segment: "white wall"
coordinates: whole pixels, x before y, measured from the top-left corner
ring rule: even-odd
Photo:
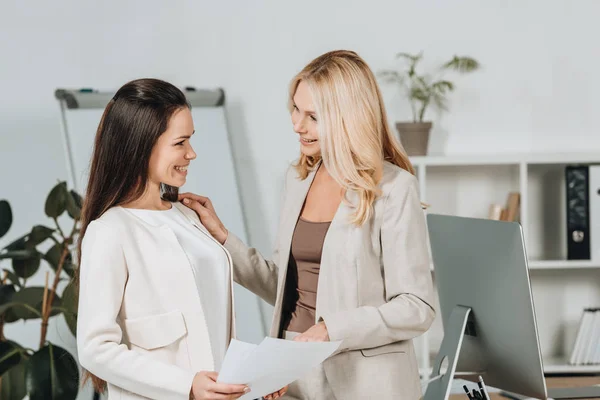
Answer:
[[[93,3],[59,0],[52,2],[3,2],[0,6],[0,83],[4,94],[0,99],[0,197],[11,201],[17,222],[1,245],[23,233],[35,223],[47,222],[43,213],[44,197],[57,180],[67,179],[58,123],[58,108],[52,92],[58,87],[116,88],[128,80],[144,76],[160,77],[179,85],[223,87],[228,95],[230,124],[241,175],[242,188],[252,244],[270,253],[279,202],[280,179],[286,164],[296,156],[298,148],[285,107],[287,86],[289,79],[312,58],[328,50],[342,48],[357,50],[375,70],[393,66],[395,52],[424,50],[429,63],[447,60],[455,53],[475,56],[484,66],[478,74],[458,79],[451,112],[442,118],[437,130],[448,133],[446,153],[581,150],[593,151],[600,149],[594,112],[600,102],[600,58],[597,49],[599,2],[593,0],[565,1],[532,0],[519,2],[489,1],[326,1],[307,0],[302,2],[274,1],[109,1]],[[391,87],[383,88],[391,121],[408,116],[406,104]],[[15,333],[34,346],[38,339],[37,330],[12,326],[6,334]]]

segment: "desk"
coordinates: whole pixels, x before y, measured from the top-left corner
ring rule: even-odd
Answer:
[[[566,387],[589,386],[596,385],[600,384],[600,376],[586,377],[551,377],[546,379],[548,387]],[[464,400],[468,399],[464,393],[460,395],[451,395],[448,399],[455,400]],[[497,393],[490,394],[491,400],[506,400],[506,398],[497,394]]]

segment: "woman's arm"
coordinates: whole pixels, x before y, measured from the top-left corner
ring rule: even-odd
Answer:
[[[274,306],[276,299],[278,276],[278,267],[274,262],[263,257],[257,249],[248,246],[237,237],[230,232],[223,246],[228,250],[232,257],[233,265],[233,277],[236,282],[260,297],[268,303]],[[271,259],[275,260],[278,259],[278,249],[276,245]]]
[[[77,330],[77,345],[79,361],[84,368],[100,378],[126,390],[154,399],[177,399],[188,400],[195,373],[176,366],[160,362],[142,354],[129,350],[126,345],[121,343],[123,333],[117,321],[128,276],[127,268],[118,235],[99,220],[90,223],[83,239],[80,270],[80,285]]]
[[[416,179],[411,176],[409,182],[400,178],[394,185],[386,201],[381,229],[381,243],[385,283],[386,303],[378,307],[365,306],[342,312],[320,316],[325,322],[331,341],[343,340],[340,350],[349,350],[375,347],[416,337],[428,330],[434,320],[435,314],[433,307],[433,287],[430,269],[430,259],[428,249],[428,237],[425,219],[419,198]]]

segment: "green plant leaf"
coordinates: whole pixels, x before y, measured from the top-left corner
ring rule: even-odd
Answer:
[[[53,246],[44,256],[44,258],[50,265],[52,269],[56,272],[61,256],[64,243],[58,243]],[[71,277],[74,275],[74,269],[72,259],[72,255],[69,251],[65,258],[63,266],[63,271]]]
[[[12,211],[9,203],[5,200],[0,200],[0,237],[3,237],[7,233],[11,226],[13,221]]]
[[[15,315],[10,306],[5,307],[6,304],[10,304],[12,302],[14,294],[16,293],[15,286],[11,284],[12,285],[0,285],[0,315],[4,315],[4,322],[9,323],[14,322],[21,319]]]
[[[4,374],[7,371],[21,362],[22,358],[22,347],[13,342],[9,341],[0,341],[0,375]]]
[[[446,111],[448,110],[447,100],[444,94],[438,93],[440,92],[436,92],[432,95],[432,99],[433,103],[439,110]]]
[[[407,72],[405,73],[407,74],[409,78],[413,78],[416,74],[416,66],[423,56],[423,52],[422,51],[415,55],[403,52],[397,53],[396,57],[405,59],[409,64],[409,68]]]
[[[26,247],[26,243],[28,236],[29,238],[29,233],[15,240],[5,247],[3,250],[9,251],[16,250],[24,250]]]
[[[454,91],[454,85],[452,82],[444,80],[443,80],[432,83],[431,88],[441,94],[444,94],[450,91]]]
[[[40,225],[33,226],[33,228],[27,240],[27,245],[34,247],[43,242],[52,236],[55,231],[55,229]]]
[[[7,269],[3,269],[4,273],[8,274],[7,275],[7,277],[11,282],[11,283],[20,288],[22,287],[22,284],[18,276],[12,271]]]
[[[71,281],[65,288],[62,294],[62,306],[67,312],[62,312],[68,327],[73,335],[76,336],[77,315],[78,309],[78,303],[77,299],[75,281]]]
[[[24,250],[18,250],[6,251],[2,253],[0,253],[0,260],[3,259],[15,259],[24,260],[29,259],[35,257],[37,252],[36,250],[28,249],[27,250],[23,249]]]
[[[50,192],[46,200],[45,207],[45,211],[46,215],[52,218],[57,218],[65,211],[68,193],[67,189],[66,182],[59,182]]]
[[[13,296],[16,291],[14,285],[10,284],[3,284],[5,285],[0,285],[0,305],[11,301]]]
[[[26,396],[25,374],[26,372],[26,361],[24,358],[23,361],[10,369],[1,376],[2,380],[0,394],[0,399],[21,400]]]
[[[471,72],[477,70],[480,66],[478,62],[474,58],[468,57],[464,57],[454,56],[452,59],[443,65],[443,68],[448,69],[452,69],[457,71],[463,73]]]
[[[430,92],[431,90],[430,78],[426,76],[416,76],[414,80],[421,89],[426,92]]]
[[[0,342],[0,375],[4,374],[7,371],[13,367],[21,362],[22,355],[21,352],[21,346],[13,342],[9,341]]]
[[[41,258],[41,253],[35,251],[32,257],[26,258],[12,258],[12,264],[13,270],[17,276],[21,277],[26,279],[34,275],[38,270],[40,266]]]
[[[418,54],[412,54],[404,52],[400,52],[396,54],[397,59],[398,58],[402,58],[407,60],[413,63],[415,63],[421,60],[423,56],[423,52],[419,52]]]
[[[0,306],[0,314],[4,309],[9,309],[20,319],[31,319],[40,318],[42,309],[44,287],[28,287],[22,289],[14,294],[12,297],[11,302]],[[55,294],[52,304],[53,307],[61,307],[61,297]],[[61,311],[53,308],[50,314],[52,316],[59,314]],[[52,289],[48,289],[48,297],[50,294]]]
[[[421,102],[427,102],[429,99],[429,95],[421,88],[417,87],[413,87],[410,93],[410,97]]]
[[[75,201],[75,204],[81,209],[83,206],[83,197],[78,193],[74,190],[70,190],[69,192]]]
[[[30,400],[75,400],[77,395],[79,386],[79,371],[78,366],[74,358],[67,351],[60,347],[50,343],[31,356],[27,364],[26,375],[26,385]]]
[[[76,204],[74,199],[70,193],[69,191],[66,196],[66,209],[69,216],[73,219],[79,219],[80,217],[81,210]]]
[[[83,204],[83,200],[81,196],[76,192],[74,190],[70,190],[67,195],[66,209],[70,217],[74,219],[79,220],[81,216],[81,209]]]
[[[378,73],[378,75],[384,82],[389,83],[393,83],[404,84],[405,80],[405,78],[396,71],[390,70],[383,70]]]
[[[37,310],[28,304],[20,302],[11,301],[0,306],[0,314],[11,312],[14,313],[16,320],[23,318],[24,319],[28,319],[41,318],[41,313]]]

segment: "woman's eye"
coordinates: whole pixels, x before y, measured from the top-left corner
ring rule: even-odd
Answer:
[[[314,120],[312,121],[317,122],[317,120],[315,116],[313,115],[310,116],[311,120]]]
[[[182,146],[185,141],[182,141],[177,143],[174,145],[181,146]]]

